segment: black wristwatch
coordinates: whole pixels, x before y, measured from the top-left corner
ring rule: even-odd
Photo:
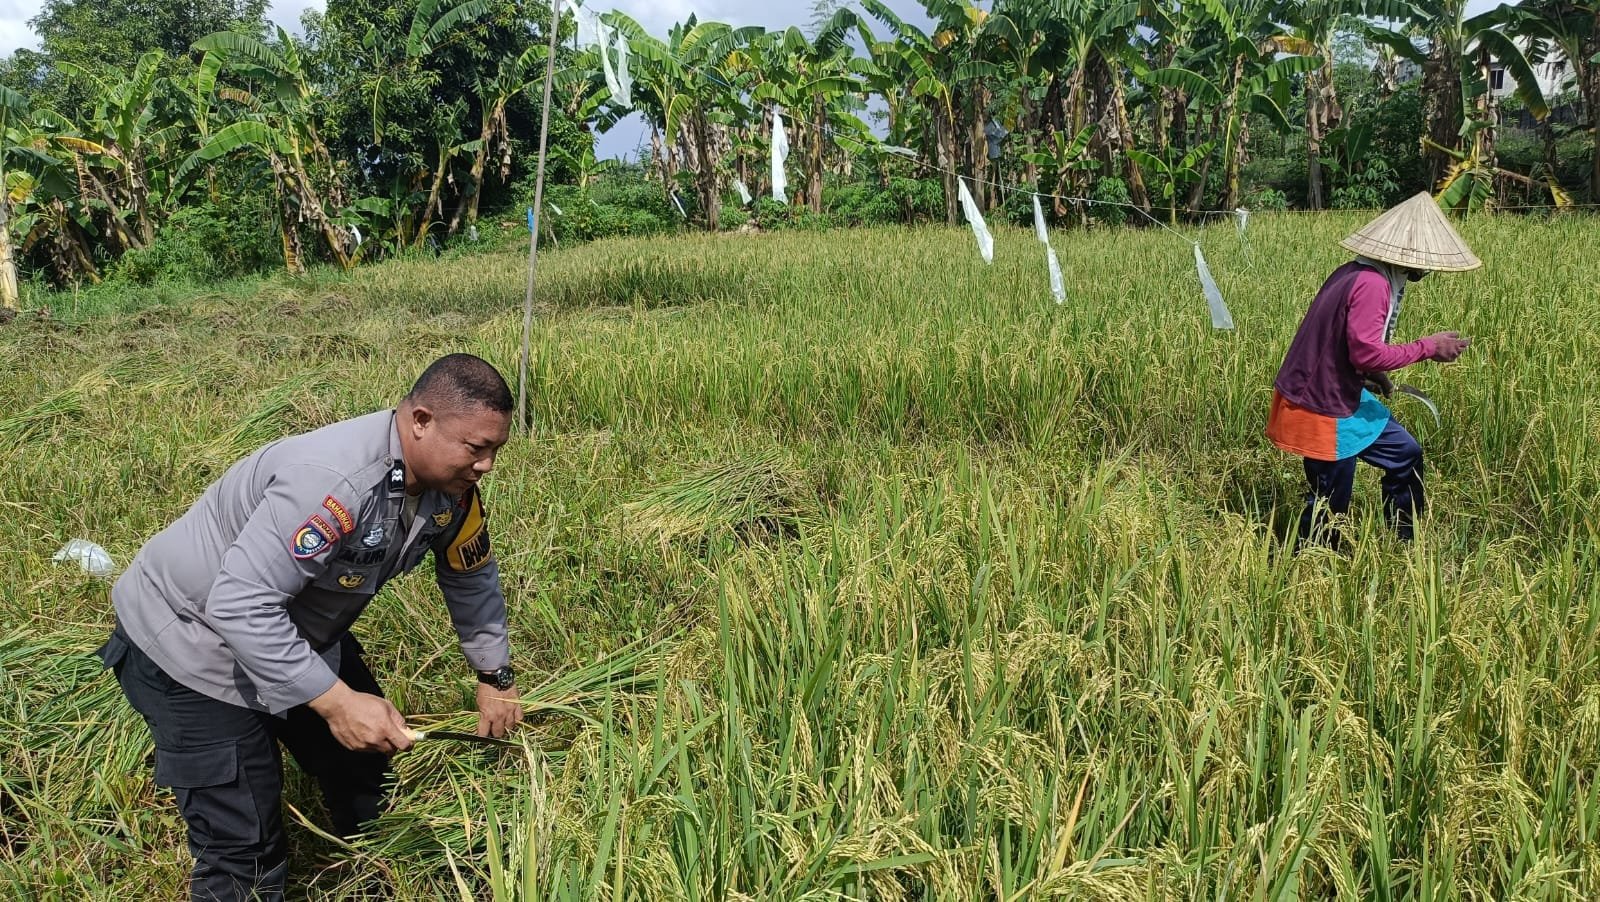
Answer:
[[[477,673],[479,682],[491,686],[500,691],[508,690],[514,686],[514,670],[509,664],[492,671],[481,671]]]

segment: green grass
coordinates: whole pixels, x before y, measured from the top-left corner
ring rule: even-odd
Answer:
[[[1461,363],[1404,374],[1441,403],[1442,426],[1406,398],[1393,405],[1427,448],[1432,513],[1409,549],[1384,533],[1372,474],[1361,476],[1349,555],[1283,553],[1281,536],[1300,505],[1300,465],[1261,437],[1272,377],[1301,314],[1359,217],[1253,216],[1248,247],[1226,226],[1197,233],[1240,328],[1213,333],[1187,247],[1163,231],[1056,232],[1070,300],[1054,306],[1032,232],[1003,229],[990,267],[961,230],[886,230],[600,242],[545,257],[530,379],[533,430],[503,453],[488,493],[519,665],[535,711],[525,754],[495,757],[444,748],[403,756],[394,807],[351,849],[325,838],[311,785],[290,779],[293,896],[349,897],[376,883],[396,898],[821,899],[1583,899],[1600,897],[1600,549],[1600,366],[1600,236],[1591,220],[1473,219],[1463,229],[1487,268],[1414,286],[1399,328],[1406,337],[1457,328],[1476,341]],[[515,379],[525,259],[514,253],[396,263],[299,282],[266,280],[99,313],[19,319],[0,334],[0,523],[0,893],[31,898],[181,898],[188,862],[175,809],[150,783],[148,735],[87,657],[109,627],[107,586],[49,559],[69,537],[93,538],[124,563],[235,458],[261,441],[391,404],[430,358],[453,349],[482,353]],[[404,712],[460,725],[472,691],[433,581],[419,572],[390,586],[357,627],[382,683]]]

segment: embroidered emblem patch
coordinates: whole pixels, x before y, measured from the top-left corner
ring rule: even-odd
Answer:
[[[360,587],[366,580],[366,575],[354,572],[347,572],[337,578],[338,583],[343,587],[347,589],[354,589]]]
[[[384,535],[384,530],[383,525],[379,524],[371,527],[367,533],[361,540],[362,546],[369,548],[375,547],[383,541]]]
[[[432,518],[436,526],[441,527],[446,527],[453,521],[453,513],[450,509],[434,514]]]
[[[447,566],[457,572],[471,572],[489,563],[493,558],[486,518],[481,499],[474,492],[456,537],[447,549],[445,557]]]
[[[333,495],[327,495],[321,505],[331,514],[338,525],[342,535],[347,535],[353,532],[355,528],[355,523],[353,518],[344,506]]]
[[[309,519],[296,531],[291,544],[292,555],[297,559],[308,559],[316,556],[327,549],[335,540],[332,528],[319,516],[314,516]]]

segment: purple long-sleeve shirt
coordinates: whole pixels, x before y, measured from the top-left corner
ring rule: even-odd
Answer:
[[[1334,270],[1313,301],[1287,353],[1275,383],[1278,392],[1293,403],[1326,416],[1341,418],[1353,415],[1360,401],[1365,374],[1392,371],[1432,357],[1437,350],[1429,338],[1402,345],[1387,344],[1398,309],[1387,276],[1370,264],[1354,261]]]

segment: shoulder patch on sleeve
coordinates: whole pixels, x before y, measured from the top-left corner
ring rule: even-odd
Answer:
[[[313,515],[297,529],[291,540],[291,551],[294,558],[299,559],[315,558],[337,540],[333,527],[319,515]]]
[[[334,519],[340,530],[340,535],[348,535],[355,530],[355,520],[348,511],[331,493],[323,500],[322,505]]]
[[[477,570],[492,560],[492,552],[485,514],[480,497],[474,489],[469,498],[464,498],[466,509],[457,535],[446,550],[445,563],[450,570],[463,573]]]

